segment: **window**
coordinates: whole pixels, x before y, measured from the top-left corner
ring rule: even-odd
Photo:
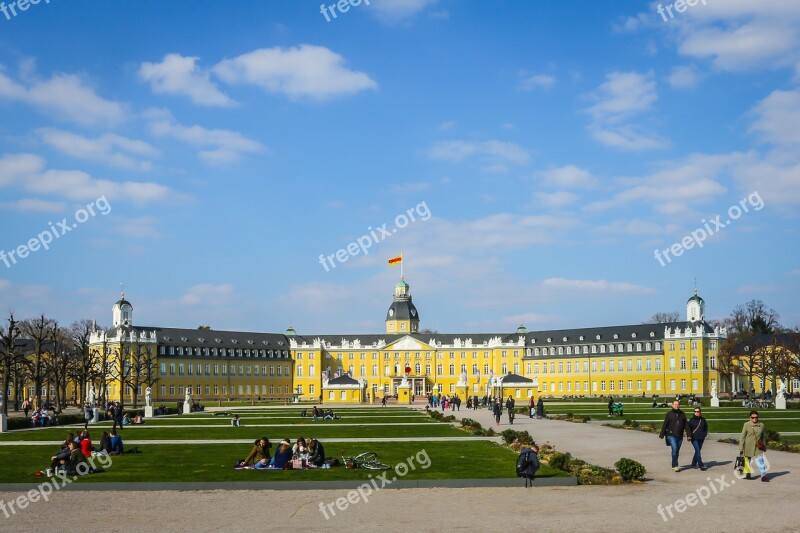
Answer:
[[[638,391],[641,391],[642,389],[642,380],[637,380],[636,386]]]
[[[377,364],[373,364],[372,367],[372,376],[374,377],[378,377],[378,366]]]
[[[597,370],[597,363],[596,361],[592,361],[591,364],[591,370],[592,372],[596,372]]]
[[[645,361],[645,365],[646,371],[650,371],[652,370],[651,365],[651,361],[652,360],[648,359],[646,360]]]
[[[620,392],[624,390],[624,384],[623,380],[619,380],[618,384]],[[630,391],[630,386],[629,389]]]
[[[651,380],[647,380],[646,383],[646,391],[648,391],[648,392],[652,390],[652,382]]]
[[[309,384],[309,394],[315,394],[315,385],[313,384]]]
[[[455,374],[455,366],[454,364],[450,364],[449,367],[449,374],[452,376],[456,375]]]
[[[183,376],[184,374],[184,364],[180,363],[178,369],[178,375]]]
[[[605,381],[601,381],[601,391],[605,391],[606,389],[606,383]]]
[[[637,359],[636,364],[636,370],[638,371],[642,371],[642,361],[641,359]]]
[[[614,391],[615,389],[615,384],[613,380],[611,380],[610,379],[609,384],[610,391]]]
[[[681,389],[682,391],[686,390],[686,386],[687,382],[686,379],[681,379]]]
[[[309,364],[308,373],[309,377],[315,377],[315,365],[313,364]]]
[[[501,373],[504,375],[508,374],[508,367],[507,363],[503,362],[501,368]]]
[[[656,342],[655,345],[655,351],[661,351],[661,344],[660,342]]]
[[[697,379],[693,379],[692,382],[692,390],[694,391],[698,390],[698,381]]]
[[[167,374],[167,367],[166,363],[161,363],[160,366],[160,372],[162,376]]]
[[[655,371],[661,371],[661,359],[656,359],[655,362]]]
[[[606,370],[606,363],[605,361],[601,361],[600,364],[600,370],[601,372],[605,372]],[[613,365],[613,360],[612,363]]]
[[[693,356],[692,359],[692,369],[697,371],[699,362],[698,363],[698,358],[697,356]]]
[[[175,395],[175,387],[174,385],[170,385],[170,395],[173,396]]]
[[[583,371],[584,373],[588,373],[589,362],[588,361],[584,361],[583,364]]]
[[[614,360],[610,360],[609,363],[609,370],[610,372],[614,372],[615,370],[615,364]],[[601,364],[601,372],[602,370],[602,362]],[[622,370],[621,368],[620,370]]]
[[[303,366],[302,364],[298,364],[296,367],[296,373],[297,377],[303,377]]]
[[[166,385],[162,384],[160,387],[160,393],[162,397],[165,396],[166,396]]]
[[[560,373],[560,374],[564,372],[564,363],[560,361],[558,364],[558,373]]]
[[[685,351],[686,347],[686,343],[685,342],[681,342],[680,345],[680,350],[681,352]]]
[[[709,365],[711,369],[716,369],[716,357],[714,356],[710,356],[709,359]]]
[[[633,365],[633,361],[632,359],[628,359],[627,362],[627,371],[632,371]]]
[[[671,379],[670,382],[670,389],[671,391],[675,391],[676,389],[676,381],[675,379]]]
[[[685,357],[681,357],[680,360],[680,369],[682,370],[686,370],[686,359]]]
[[[567,362],[566,368],[566,372],[569,373],[571,373],[572,369],[572,362]]]
[[[204,371],[205,376],[209,376],[210,374],[210,364],[205,364],[205,369],[204,367],[205,373]]]
[[[223,364],[221,368],[221,373],[224,377],[226,375],[227,371],[227,364]],[[225,394],[224,391],[223,394]]]

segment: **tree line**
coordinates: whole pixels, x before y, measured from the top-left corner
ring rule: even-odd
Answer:
[[[153,347],[144,347],[136,343],[103,343],[99,346],[90,347],[90,338],[96,327],[92,321],[80,320],[66,327],[44,315],[17,321],[12,311],[0,327],[0,375],[2,399],[2,414],[8,414],[10,404],[17,412],[28,399],[40,408],[46,401],[52,403],[58,413],[70,404],[82,405],[88,395],[88,386],[95,386],[98,400],[101,406],[112,399],[105,396],[110,382],[120,382],[119,399],[124,405],[126,385],[131,388],[134,406],[138,403],[139,387],[154,385],[157,380],[156,355]],[[68,386],[73,383],[72,395],[68,398]],[[27,387],[33,387],[33,395],[29,397]],[[13,397],[7,397],[13,388]]]

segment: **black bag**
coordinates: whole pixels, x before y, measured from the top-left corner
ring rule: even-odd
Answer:
[[[735,460],[734,463],[734,470],[740,474],[743,474],[744,468],[744,458],[742,455],[738,455]]]
[[[523,448],[516,462],[516,476],[526,478],[526,488],[532,486],[532,482],[540,465],[537,452],[536,452],[529,448]]]

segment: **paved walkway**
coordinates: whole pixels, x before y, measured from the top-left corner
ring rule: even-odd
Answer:
[[[652,481],[645,485],[524,488],[521,479],[518,488],[428,488],[377,490],[362,495],[345,489],[289,491],[255,490],[213,491],[104,492],[101,502],[125,502],[115,507],[112,518],[103,521],[104,532],[175,531],[252,531],[254,522],[270,530],[308,528],[338,531],[424,532],[505,530],[621,532],[678,531],[795,532],[800,530],[800,507],[796,506],[800,484],[800,455],[769,451],[771,482],[737,480],[733,475],[732,464],[737,448],[707,439],[703,454],[709,471],[690,470],[671,472],[668,448],[653,434],[592,425],[518,417],[512,427],[505,418],[498,428],[488,410],[455,412],[456,417],[466,416],[499,430],[510,428],[529,431],[538,442],[547,442],[588,462],[610,467],[622,456],[643,462]],[[81,493],[57,491],[45,502],[34,503],[9,518],[0,517],[3,531],[27,532],[52,529],[53,517],[57,515],[59,528],[86,529],[86,504]],[[19,492],[0,492],[0,500],[7,502],[19,496]],[[690,445],[682,449],[682,465],[691,462]]]

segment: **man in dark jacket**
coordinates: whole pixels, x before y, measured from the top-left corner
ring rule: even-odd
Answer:
[[[514,415],[514,410],[515,402],[511,395],[510,394],[506,402],[506,408],[508,413],[509,421],[510,424],[513,425]]]
[[[317,467],[322,467],[325,461],[325,453],[323,445],[316,438],[311,440],[309,462]]]
[[[117,424],[119,424],[119,429],[121,432],[122,428],[123,408],[120,402],[116,402],[112,412],[113,422],[112,430],[116,431]]]
[[[680,408],[680,403],[677,399],[672,402],[672,410],[667,413],[658,438],[666,438],[666,444],[671,447],[672,470],[679,473],[680,469],[678,462],[679,453],[684,434],[690,439],[693,437],[684,412]]]
[[[708,433],[708,424],[706,419],[702,415],[701,407],[694,407],[694,416],[688,420],[688,424],[691,434],[690,440],[693,446],[695,452],[692,461],[692,468],[698,468],[703,471],[706,471],[701,455],[701,450],[705,439]]]
[[[493,413],[495,417],[496,423],[499,427],[500,420],[502,413],[502,405],[500,401],[499,400],[493,403]]]

